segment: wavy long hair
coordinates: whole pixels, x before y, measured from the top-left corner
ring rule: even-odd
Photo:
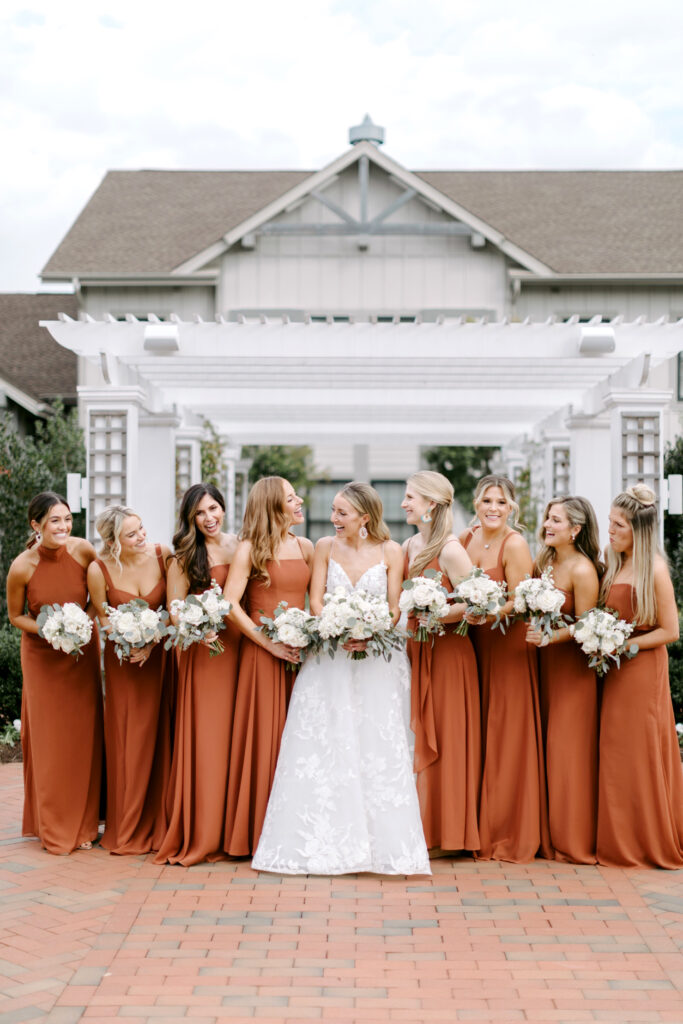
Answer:
[[[174,555],[180,568],[188,579],[190,591],[202,591],[210,587],[211,577],[205,538],[196,525],[197,506],[204,496],[208,495],[216,501],[225,512],[225,500],[221,492],[212,483],[199,483],[191,486],[183,495],[179,511],[178,526],[173,538]]]
[[[427,470],[422,470],[408,477],[407,485],[425,499],[434,502],[435,506],[431,511],[431,522],[424,548],[419,552],[410,568],[409,577],[418,576],[440,552],[447,537],[452,533],[453,523],[452,507],[454,496],[453,486],[447,478],[438,472]]]
[[[655,555],[662,555],[658,539],[658,520],[655,494],[646,484],[637,484],[616,496],[611,506],[620,511],[629,522],[633,532],[633,584],[636,596],[634,621],[636,625],[654,625],[657,621],[657,606],[654,582]],[[623,564],[623,554],[614,551],[609,545],[606,550],[607,569],[603,578],[601,588],[601,599],[606,602],[610,588]]]
[[[258,480],[252,487],[248,495],[240,538],[251,542],[252,575],[270,585],[270,577],[267,567],[268,562],[276,559],[280,547],[290,531],[291,522],[286,505],[284,488],[288,482],[280,476],[269,476]]]
[[[113,505],[106,508],[100,513],[95,522],[96,529],[102,539],[105,554],[110,556],[114,561],[118,569],[121,569],[120,555],[121,551],[120,537],[124,520],[129,517],[134,516],[141,521],[141,517],[131,508],[120,505]]]
[[[343,486],[338,493],[344,497],[360,515],[368,515],[368,521],[365,525],[369,536],[375,541],[383,542],[391,539],[390,531],[383,519],[383,505],[379,494],[369,483],[354,481]]]
[[[593,507],[587,499],[579,496],[565,496],[552,499],[547,505],[543,517],[543,524],[547,520],[551,507],[558,505],[563,507],[571,526],[579,529],[574,541],[574,548],[588,558],[594,566],[600,579],[606,569],[600,556],[599,535],[597,521]],[[535,562],[535,568],[539,575],[556,560],[556,548],[545,544],[545,526],[541,525],[538,534],[540,546]]]
[[[29,549],[38,543],[38,535],[31,525],[34,521],[41,524],[54,506],[61,504],[65,506],[70,510],[67,500],[61,495],[53,491],[46,491],[39,493],[32,498],[28,506],[27,513],[27,518],[31,531],[26,544],[26,549]]]
[[[473,496],[473,503],[475,507],[475,515],[471,521],[470,525],[477,524],[476,505],[490,487],[499,487],[502,491],[506,500],[511,508],[512,522],[511,527],[520,532],[525,528],[520,521],[520,509],[516,497],[515,486],[509,478],[495,474],[487,474],[478,481]]]

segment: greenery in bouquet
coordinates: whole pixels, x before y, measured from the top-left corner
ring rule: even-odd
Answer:
[[[166,650],[172,645],[184,650],[197,643],[201,643],[206,637],[217,633],[224,628],[224,620],[231,610],[231,603],[224,598],[221,587],[215,582],[208,589],[198,595],[190,594],[183,600],[176,599],[171,602],[171,616],[176,619],[176,624],[168,626],[168,637],[165,643]],[[219,636],[209,642],[210,656],[218,655],[224,652],[224,646]]]
[[[350,593],[343,587],[337,587],[333,592],[325,595],[323,609],[311,625],[313,637],[313,648],[319,660],[321,653],[333,656],[339,646],[353,640],[366,641],[365,650],[347,652],[353,660],[361,660],[370,655],[383,657],[390,661],[392,651],[403,644],[405,637],[394,625],[389,606],[385,599],[360,590]]]
[[[589,667],[594,669],[599,676],[604,676],[613,663],[619,668],[621,656],[631,659],[639,652],[637,643],[628,644],[628,639],[634,628],[633,624],[619,618],[618,613],[608,608],[593,608],[585,612],[569,627],[572,634],[584,653],[589,656]]]
[[[38,634],[50,644],[55,650],[72,655],[78,658],[83,648],[91,640],[93,625],[92,620],[80,606],[73,602],[67,602],[62,605],[55,603],[51,605],[43,605],[37,618]]]
[[[544,636],[544,644],[549,642],[555,629],[563,627],[571,621],[569,616],[563,615],[561,610],[565,599],[565,593],[555,586],[551,567],[547,567],[539,577],[532,577],[528,575],[516,586],[514,597],[514,617],[526,621],[533,627],[541,630]]]
[[[414,640],[422,642],[437,635],[443,635],[445,631],[442,619],[448,611],[448,590],[441,584],[442,572],[432,569],[425,569],[422,575],[405,580],[402,585],[402,591],[399,601],[400,610],[421,620],[416,629],[411,635]]]
[[[260,619],[262,625],[254,628],[261,631],[272,641],[303,650],[311,645],[313,641],[311,627],[315,618],[303,610],[295,607],[289,608],[288,603],[283,601],[274,610],[272,617],[261,614]],[[293,670],[299,667],[298,663],[286,662],[286,669]]]
[[[466,577],[458,583],[448,598],[452,602],[466,604],[465,616],[469,615],[476,618],[483,618],[488,615],[497,615],[496,621],[492,624],[492,628],[500,628],[505,631],[504,623],[501,617],[501,609],[506,604],[507,597],[505,584],[492,580],[485,571],[478,567],[474,567]],[[457,634],[467,635],[469,624],[464,616],[456,629]]]

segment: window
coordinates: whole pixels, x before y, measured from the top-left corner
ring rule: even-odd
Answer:
[[[108,411],[97,411],[91,410],[89,420],[88,457],[88,475],[90,486],[87,535],[91,538],[95,535],[95,521],[100,512],[110,504],[126,504],[127,442],[127,414],[126,410]]]
[[[561,497],[569,495],[570,491],[570,451],[568,447],[553,447],[552,454],[552,491],[550,497]]]
[[[384,519],[391,533],[392,539],[400,543],[414,534],[414,527],[408,525],[405,520],[405,515],[401,507],[406,487],[405,480],[395,481],[381,481],[373,480],[372,485],[378,492],[382,500],[384,511]]]
[[[659,498],[660,463],[661,457],[660,428],[659,415],[636,415],[622,414],[622,485],[624,490],[639,482],[647,484]]]
[[[331,508],[334,497],[347,481],[327,481],[316,484],[311,490],[308,499],[306,534],[314,544],[322,537],[333,535],[334,531],[330,522]]]

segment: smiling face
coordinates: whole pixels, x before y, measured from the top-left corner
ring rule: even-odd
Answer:
[[[285,481],[283,485],[284,490],[285,510],[289,517],[291,525],[299,524],[304,522],[303,507],[303,499],[297,495],[292,485]]]
[[[64,545],[72,531],[73,519],[68,506],[59,503],[52,506],[41,522],[32,519],[30,526],[42,536],[42,543],[45,547],[54,548]]]
[[[556,548],[572,544],[578,529],[571,524],[564,505],[560,504],[555,504],[550,506],[547,517],[543,525],[543,540],[547,546]]]
[[[503,527],[506,523],[512,509],[502,489],[498,486],[490,486],[483,493],[475,505],[475,511],[482,526],[493,531]]]
[[[404,498],[401,504],[401,508],[405,510],[406,522],[410,525],[418,525],[422,519],[422,516],[431,511],[434,506],[434,502],[417,493],[415,489],[408,484],[406,490]]]
[[[351,540],[357,537],[360,529],[369,522],[369,516],[365,514],[360,514],[354,507],[342,494],[338,493],[333,500],[330,520],[335,528],[336,535],[342,539]]]
[[[220,535],[225,513],[219,502],[208,493],[201,498],[196,507],[195,518],[195,524],[198,530],[207,538],[214,538]]]
[[[610,545],[613,551],[618,554],[625,554],[632,553],[633,547],[633,530],[630,522],[622,510],[618,508],[612,507],[609,516],[608,536]]]
[[[124,517],[121,527],[119,537],[122,553],[132,554],[144,551],[146,547],[146,531],[139,517],[135,515]]]

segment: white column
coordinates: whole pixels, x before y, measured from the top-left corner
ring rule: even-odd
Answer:
[[[607,524],[611,500],[613,496],[611,470],[612,463],[610,421],[609,416],[602,414],[595,416],[576,413],[569,416],[565,421],[569,432],[570,460],[570,491],[572,495],[581,496],[589,500],[595,509],[602,545],[607,542]]]
[[[176,471],[175,448],[175,433],[179,423],[178,416],[163,414],[143,414],[139,418],[139,452],[135,476],[130,482],[131,504],[141,515],[151,541],[170,544],[175,529],[175,477]]]

